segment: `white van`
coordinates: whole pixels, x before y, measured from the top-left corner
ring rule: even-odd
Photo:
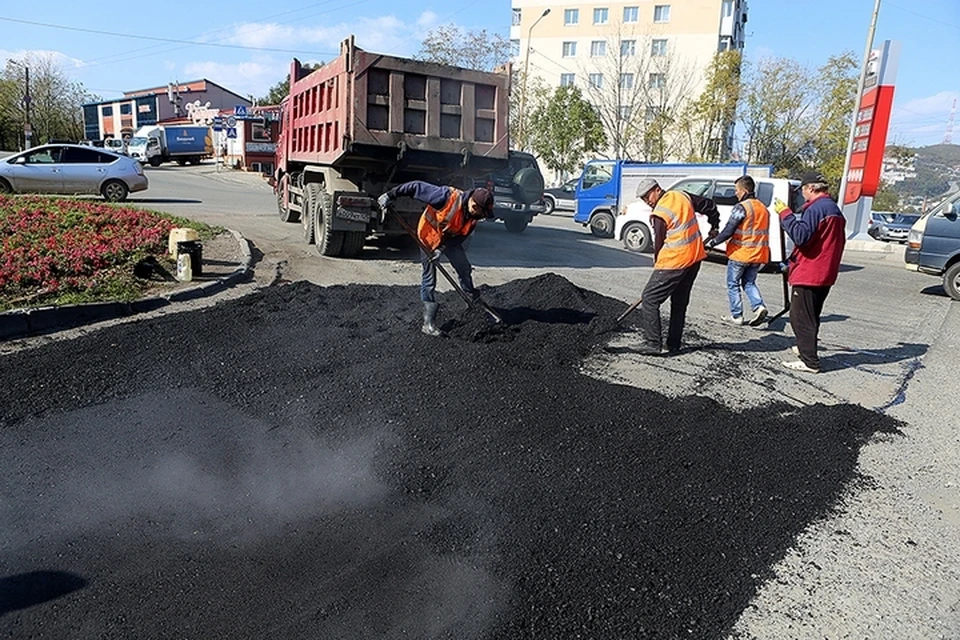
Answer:
[[[799,211],[804,202],[800,189],[800,181],[775,178],[755,178],[757,198],[771,210],[770,223],[770,236],[771,262],[782,262],[792,248],[789,238],[785,238],[786,254],[779,240],[780,234],[779,218],[772,209],[772,202],[777,198],[789,204],[794,211]],[[733,207],[737,202],[734,185],[736,178],[711,176],[687,176],[672,183],[665,189],[685,191],[692,194],[713,199],[720,213],[720,230],[725,226]],[[615,238],[621,241],[627,250],[635,252],[652,251],[653,243],[652,227],[649,220],[651,208],[640,200],[630,204],[615,220]],[[697,215],[703,238],[707,237],[710,227],[706,217]],[[725,242],[716,247],[721,251],[725,248]]]

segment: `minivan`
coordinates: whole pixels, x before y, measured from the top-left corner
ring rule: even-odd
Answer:
[[[960,198],[955,198],[921,217],[909,231],[905,253],[905,265],[906,269],[942,277],[944,291],[954,300],[960,300]]]

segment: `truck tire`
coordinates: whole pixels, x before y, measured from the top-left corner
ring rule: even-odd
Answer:
[[[635,222],[629,224],[623,229],[622,240],[624,247],[629,251],[639,253],[649,251],[652,245],[652,240],[650,231],[646,225],[641,222]]]
[[[589,224],[591,232],[594,236],[604,238],[612,238],[614,231],[614,221],[613,217],[609,212],[601,211],[592,216]]]
[[[315,244],[315,225],[313,212],[316,207],[320,206],[322,193],[323,193],[321,185],[317,183],[310,183],[304,186],[304,193],[302,206],[304,214],[300,218],[303,239],[308,244]]]
[[[351,258],[359,256],[366,242],[367,233],[362,231],[360,232],[343,232],[343,238],[340,256],[346,258]]]
[[[960,301],[960,261],[952,264],[945,272],[943,278],[943,287],[947,294],[954,300]]]
[[[177,164],[182,167],[183,165],[184,167],[187,163],[187,160],[183,158],[178,158],[177,160]]]
[[[336,257],[340,255],[343,246],[344,232],[334,232],[328,223],[332,210],[332,197],[325,191],[321,190],[316,206],[312,207],[313,232],[315,239],[315,246],[318,253],[323,256]]]
[[[149,162],[150,166],[154,167],[158,167],[162,164],[162,159],[158,156],[155,156],[150,158]]]
[[[300,214],[290,208],[289,204],[284,204],[284,200],[289,190],[289,176],[284,174],[277,188],[277,203],[280,220],[285,223],[292,223],[297,222],[300,218]]]
[[[540,201],[543,195],[544,183],[542,176],[538,170],[532,167],[526,167],[516,173],[513,179],[513,189],[515,198],[524,204],[533,204]]]
[[[521,233],[528,227],[528,220],[523,217],[517,217],[512,216],[504,218],[504,224],[508,232],[513,233]]]

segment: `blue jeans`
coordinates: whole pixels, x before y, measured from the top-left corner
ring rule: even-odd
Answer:
[[[471,273],[472,267],[460,240],[447,241],[439,250],[446,256],[457,273],[461,288],[469,295],[474,289]],[[421,249],[420,256],[422,267],[422,272],[420,293],[422,302],[435,302],[435,296],[437,272],[435,264],[429,260],[427,255]]]
[[[764,305],[762,297],[756,283],[757,276],[762,265],[745,263],[732,260],[728,260],[726,281],[731,315],[736,318],[743,315],[742,301],[740,292],[741,288],[746,295],[752,310],[756,311],[759,307]]]

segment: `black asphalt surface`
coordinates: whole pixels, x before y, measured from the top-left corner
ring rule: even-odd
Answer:
[[[800,410],[781,404],[734,412],[704,398],[668,399],[656,392],[597,381],[578,372],[578,363],[608,337],[623,303],[579,289],[558,276],[548,275],[484,289],[485,299],[502,311],[508,326],[497,329],[450,294],[441,298],[441,323],[450,335],[439,340],[419,334],[419,297],[412,287],[286,285],[207,309],[122,325],[0,358],[0,463],[4,477],[0,516],[0,633],[17,638],[718,638],[725,635],[803,528],[841,505],[843,495],[857,487],[857,452],[873,435],[897,430],[891,418],[853,406],[813,406]]]

